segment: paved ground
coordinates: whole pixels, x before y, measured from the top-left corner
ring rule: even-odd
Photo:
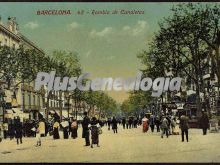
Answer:
[[[149,132],[145,134],[141,132],[141,126],[135,129],[123,130],[120,126],[118,134],[113,134],[113,131],[108,131],[106,127],[103,128],[103,133],[100,137],[100,148],[94,147],[95,148],[84,147],[84,139],[81,138],[81,127],[78,132],[79,138],[74,140],[73,139],[63,140],[64,139],[57,140],[53,140],[52,137],[48,137],[42,138],[42,147],[35,147],[35,138],[25,138],[23,145],[17,145],[15,140],[7,140],[0,143],[0,162],[220,162],[220,154],[219,150],[220,146],[220,133],[210,133],[205,136],[201,135],[201,130],[195,129],[191,129],[189,132],[189,142],[181,142],[180,135],[175,135],[161,139],[159,134]]]

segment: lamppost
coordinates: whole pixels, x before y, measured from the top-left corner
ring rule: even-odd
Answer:
[[[5,118],[5,102],[4,97],[6,97],[5,94],[4,90],[1,88],[0,89],[0,104],[2,108],[2,121],[4,124]]]

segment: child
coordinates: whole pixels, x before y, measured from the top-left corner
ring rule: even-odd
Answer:
[[[39,126],[37,130],[36,128],[36,138],[37,142],[36,147],[39,146],[41,146],[41,137],[39,129]]]

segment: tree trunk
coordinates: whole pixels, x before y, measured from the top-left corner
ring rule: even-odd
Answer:
[[[59,91],[59,104],[60,108],[59,106],[60,110],[60,122],[62,122],[62,91]]]
[[[98,121],[100,119],[102,110],[100,109],[102,108],[99,108],[99,112]]]
[[[196,80],[198,81],[195,82],[196,86],[196,100],[197,112],[197,116],[200,116],[201,114],[201,110],[202,108],[200,98],[200,91],[199,76],[198,69],[196,69]]]
[[[47,96],[46,107],[46,118],[48,121],[49,110],[50,106],[49,105],[50,99],[52,92],[53,91],[50,91]]]
[[[69,95],[68,102],[68,119],[69,117],[70,105],[70,97]]]

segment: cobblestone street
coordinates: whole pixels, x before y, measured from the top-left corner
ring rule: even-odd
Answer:
[[[84,139],[81,138],[81,128],[79,128],[78,134],[78,138],[74,140],[74,139],[63,140],[62,138],[59,140],[53,140],[52,137],[48,137],[42,138],[42,147],[35,147],[36,142],[35,138],[23,138],[23,145],[17,145],[15,140],[5,140],[0,143],[0,162],[220,162],[220,152],[219,154],[220,143],[219,139],[220,135],[219,133],[209,133],[205,136],[202,135],[202,131],[197,129],[189,129],[189,142],[181,142],[181,138],[180,135],[174,135],[167,138],[161,138],[159,133],[151,133],[149,130],[147,134],[142,133],[141,127],[125,130],[120,126],[117,134],[107,130],[107,126],[103,128],[103,133],[100,137],[100,148],[96,147],[92,148],[88,147],[84,147]],[[60,132],[60,136],[62,137],[62,132]]]

